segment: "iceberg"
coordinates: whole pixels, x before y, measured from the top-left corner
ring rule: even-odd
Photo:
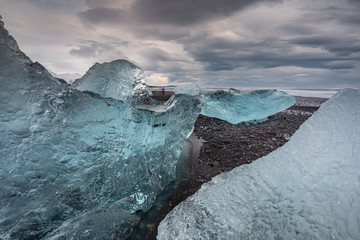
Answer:
[[[137,90],[143,86],[140,71],[128,62],[120,61],[93,67],[83,79],[74,85],[83,92],[60,83],[43,67],[38,63],[33,63],[19,48],[16,42],[4,28],[4,23],[0,21],[0,163],[0,239],[107,239],[126,238],[139,219],[139,212],[147,211],[156,197],[175,176],[175,167],[185,140],[192,131],[194,123],[202,107],[202,102],[196,97],[185,95],[174,96],[161,112],[135,108],[131,103],[138,98]],[[91,84],[94,76],[105,76],[109,74],[110,68],[114,76],[127,75],[130,80],[106,83],[110,78],[100,80],[104,88]],[[122,71],[121,66],[135,69],[117,75],[116,70]]]
[[[100,96],[126,101],[135,97],[138,100],[142,100],[148,97],[148,87],[145,81],[143,70],[132,63],[123,59],[101,64],[97,63],[91,67],[83,77],[74,81],[72,87],[81,91],[87,91],[99,94]]]
[[[253,121],[253,122],[266,120],[267,117],[284,110],[288,108],[296,103],[295,97],[287,94],[286,92],[271,89],[267,90],[239,90],[231,88],[227,91],[222,90],[218,90],[211,92],[196,85],[189,85],[185,86],[181,86],[174,88],[175,94],[186,94],[200,97],[204,102],[204,106],[200,114],[210,117],[221,119],[233,124],[237,124],[243,122],[248,122]]]
[[[319,109],[312,117],[308,119],[284,146],[251,164],[241,166],[229,172],[218,175],[208,183],[203,185],[199,191],[172,210],[160,224],[158,230],[158,239],[360,239],[360,105],[360,92],[352,89],[345,89],[338,93],[325,103]]]
[[[266,120],[267,117],[288,108],[297,102],[294,97],[289,95],[284,92],[275,90],[264,90],[242,91],[231,89],[228,91],[219,90],[215,92],[207,94],[203,96],[204,105],[201,114],[210,117],[218,118],[229,122],[233,124],[237,124],[241,122],[258,121]]]

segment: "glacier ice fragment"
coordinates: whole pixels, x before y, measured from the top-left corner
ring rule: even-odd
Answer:
[[[234,90],[230,89],[230,91],[226,91],[220,90],[213,93],[209,93],[203,96],[204,104],[201,114],[206,116],[218,118],[234,124],[251,121],[262,120],[278,112],[286,109],[294,104],[295,104],[295,98],[281,91],[273,90],[265,90],[243,91]]]
[[[129,88],[137,90],[133,82],[123,89],[114,87],[115,92],[82,92],[60,83],[40,64],[32,62],[18,47],[16,42],[0,24],[0,193],[0,239],[107,239],[126,238],[139,219],[138,211],[145,211],[150,207],[156,196],[175,176],[175,166],[185,140],[193,128],[193,124],[201,110],[202,103],[197,97],[185,95],[174,96],[161,114],[165,116],[161,121],[161,126],[155,126],[158,112],[135,108],[126,102],[116,99],[133,95]],[[109,65],[117,67],[124,64],[129,66],[129,76],[136,76],[141,71],[137,68],[133,69],[131,64],[120,61]],[[111,73],[97,65],[93,73],[97,76],[105,76]],[[105,94],[106,98],[98,94]]]
[[[237,90],[232,88],[226,91],[222,90],[212,91],[208,91],[196,85],[192,85],[188,86],[181,86],[174,88],[175,94],[186,94],[200,97],[205,102],[201,114],[209,117],[213,117],[227,121],[233,124],[236,124],[241,122],[258,121],[264,120],[269,116],[286,109],[296,103],[295,97],[294,97],[282,91],[274,90]]]
[[[104,97],[108,97],[120,100],[124,100],[126,101],[133,97],[139,100],[146,98],[148,95],[148,87],[145,82],[144,74],[141,68],[126,60],[117,60],[110,62],[101,64],[97,63],[91,67],[88,71],[82,78],[75,80],[72,84],[73,87],[81,91],[90,91],[99,94]]]
[[[172,210],[161,223],[159,227],[158,239],[339,239],[360,239],[360,104],[360,92],[352,89],[347,89],[341,91],[321,106],[319,110],[303,124],[300,128],[284,146],[251,164],[241,166],[227,173],[220,174],[208,183],[203,185],[199,191]]]

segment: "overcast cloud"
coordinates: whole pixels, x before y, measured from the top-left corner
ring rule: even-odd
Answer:
[[[360,87],[360,14],[360,4],[358,0],[222,0],[166,0],[38,0],[0,0],[0,13],[4,19],[6,27],[18,41],[21,49],[32,59],[43,64],[52,71],[57,73],[78,72],[82,74],[96,62],[103,62],[122,58],[133,62],[145,70],[150,84],[173,84],[194,83],[204,86],[245,87]]]

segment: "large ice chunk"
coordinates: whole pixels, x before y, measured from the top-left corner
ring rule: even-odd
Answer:
[[[187,94],[201,97],[204,102],[204,106],[201,113],[202,114],[209,117],[213,117],[227,121],[234,124],[251,121],[264,120],[269,116],[286,109],[296,103],[295,98],[282,91],[274,90],[242,90],[230,89],[226,91],[222,90],[213,91],[209,91],[196,85],[188,85],[186,86],[181,86],[174,88],[175,94]]]
[[[174,96],[162,112],[135,109],[129,104],[114,98],[105,98],[95,93],[78,91],[58,82],[40,64],[34,63],[20,51],[15,41],[3,27],[3,23],[0,21],[0,167],[0,239],[125,239],[139,219],[137,212],[147,210],[159,192],[174,178],[174,169],[182,148],[183,142],[192,130],[194,122],[201,110],[202,104],[199,98],[185,95]]]
[[[97,93],[104,97],[108,97],[120,100],[127,100],[133,97],[140,99],[147,97],[148,93],[147,91],[148,87],[145,82],[143,70],[127,60],[116,60],[111,62],[93,65],[83,77],[74,81],[72,85],[75,88],[81,91],[88,91]]]
[[[248,165],[241,166],[228,173],[221,174],[205,185],[195,194],[175,208],[160,224],[158,239],[360,239],[360,104],[360,94],[357,90],[346,89],[337,94],[321,106],[319,110],[306,122],[301,126],[288,143],[276,151]]]
[[[291,106],[296,102],[294,97],[287,94],[281,91],[273,90],[264,90],[242,91],[231,89],[227,91],[220,90],[213,93],[209,93],[203,96],[204,102],[204,106],[201,113],[206,116],[218,118],[229,122],[235,124],[243,122],[266,119],[269,116],[286,109]]]

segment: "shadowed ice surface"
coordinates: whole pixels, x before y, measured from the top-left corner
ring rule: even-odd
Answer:
[[[360,94],[357,90],[347,89],[338,93],[324,104],[320,108],[292,137],[290,141],[281,148],[258,160],[249,165],[243,165],[227,173],[221,174],[205,185],[196,193],[176,207],[173,211],[169,213],[159,226],[158,239],[360,239],[360,105]]]

